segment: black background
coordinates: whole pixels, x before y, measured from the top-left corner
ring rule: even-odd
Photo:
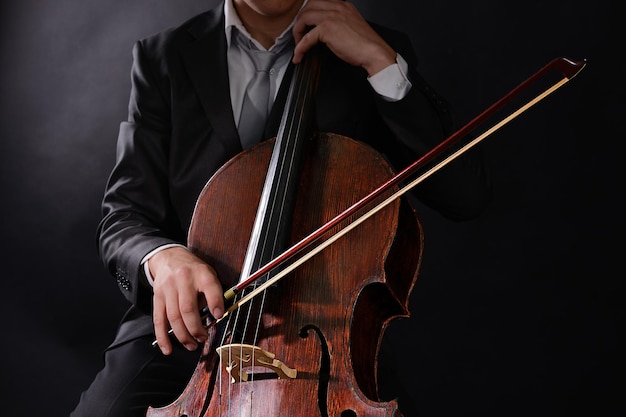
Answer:
[[[465,123],[553,58],[589,59],[587,68],[571,82],[485,142],[495,183],[496,199],[482,218],[457,225],[420,206],[426,244],[421,275],[412,297],[412,318],[394,321],[388,333],[403,369],[400,377],[410,386],[422,416],[626,416],[624,397],[624,273],[620,262],[623,257],[623,171],[620,151],[626,138],[625,76],[623,12],[618,13],[617,1],[530,0],[525,2],[465,1],[364,0],[355,2],[367,18],[408,32],[422,61],[421,72],[456,108],[459,122]],[[103,187],[112,165],[119,121],[125,120],[129,89],[130,51],[134,40],[175,25],[213,5],[216,1],[114,0],[23,0],[1,3],[0,165],[2,265],[0,316],[2,322],[2,416],[66,416],[100,367],[101,352],[110,341],[126,304],[97,258],[94,239]]]

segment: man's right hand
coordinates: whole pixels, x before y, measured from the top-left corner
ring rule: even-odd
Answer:
[[[204,326],[199,313],[200,309],[207,306],[214,318],[219,319],[224,313],[223,291],[215,270],[199,258],[183,247],[172,247],[159,252],[149,259],[148,266],[154,282],[154,302],[153,319],[157,342],[161,351],[168,356],[172,351],[172,343],[169,337],[168,332],[170,327],[178,340],[189,350],[195,350],[198,346],[198,342],[205,342],[208,337],[208,332]]]

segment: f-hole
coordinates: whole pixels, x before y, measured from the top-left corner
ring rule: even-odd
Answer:
[[[328,348],[327,341],[325,337],[319,328],[313,325],[307,325],[302,328],[300,332],[300,337],[304,338],[308,337],[309,332],[312,331],[317,335],[321,349],[321,353],[319,373],[318,402],[318,408],[322,417],[328,417],[328,390],[330,378],[330,352]]]

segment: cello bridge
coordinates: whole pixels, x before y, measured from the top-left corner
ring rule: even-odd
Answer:
[[[257,366],[268,369],[276,373],[279,379],[295,379],[297,375],[297,370],[290,368],[274,357],[276,355],[253,345],[243,344],[230,344],[221,346],[216,349],[220,357],[222,363],[224,363],[227,371],[231,377],[231,383],[241,382],[245,382],[249,380],[249,374],[243,368]]]

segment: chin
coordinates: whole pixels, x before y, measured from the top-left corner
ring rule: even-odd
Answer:
[[[243,0],[251,9],[262,15],[269,17],[278,17],[289,14],[297,12],[303,3],[304,0]]]

